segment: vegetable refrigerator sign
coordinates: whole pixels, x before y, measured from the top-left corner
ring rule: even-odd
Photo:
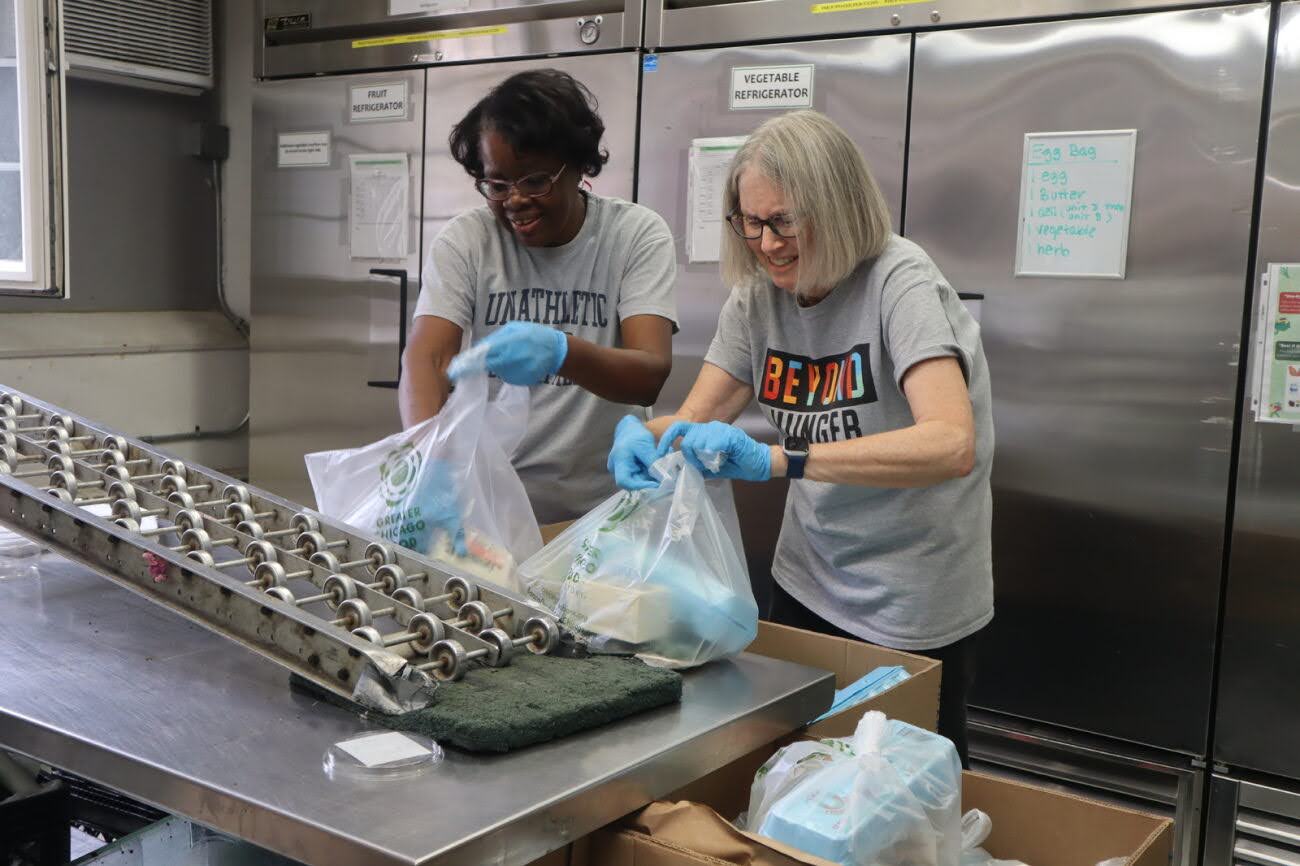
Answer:
[[[729,96],[730,110],[807,108],[812,106],[814,68],[812,64],[754,67],[733,67],[731,71],[731,84]]]

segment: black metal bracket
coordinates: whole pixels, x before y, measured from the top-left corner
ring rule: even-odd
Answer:
[[[407,335],[408,279],[408,272],[404,269],[371,268],[369,272],[371,275],[395,278],[399,280],[400,303],[399,308],[398,374],[398,380],[372,380],[367,382],[367,386],[381,388],[396,389],[400,381],[402,369],[402,357],[405,348]]]

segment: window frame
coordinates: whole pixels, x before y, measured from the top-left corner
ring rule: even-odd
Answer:
[[[0,264],[0,296],[67,298],[65,250],[66,232],[66,189],[63,181],[66,149],[64,114],[64,78],[61,61],[62,51],[57,0],[3,0],[14,3],[15,15],[14,29],[20,129],[20,160],[23,268],[9,269]]]

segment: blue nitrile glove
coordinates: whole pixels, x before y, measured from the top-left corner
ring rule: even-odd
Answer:
[[[707,478],[721,477],[751,481],[768,481],[771,476],[771,456],[769,447],[754,440],[736,426],[719,421],[704,423],[680,421],[670,426],[660,439],[658,455],[662,456],[671,451],[675,440],[682,437],[681,450],[687,462],[697,469]],[[722,464],[716,471],[705,466],[705,461],[712,454],[722,454]]]
[[[540,383],[547,377],[559,372],[567,354],[567,335],[562,331],[534,323],[513,321],[484,338],[478,345],[487,347],[486,366],[489,371],[511,385],[529,386]],[[452,379],[459,378],[459,372]]]
[[[407,507],[402,524],[410,529],[402,533],[398,543],[425,555],[431,550],[434,533],[438,531],[445,532],[451,540],[453,549],[458,556],[467,556],[467,550],[456,484],[448,464],[431,458],[421,470],[419,484],[416,491],[404,501]]]
[[[634,415],[628,415],[621,419],[615,430],[614,441],[607,460],[607,469],[614,475],[616,483],[620,488],[631,491],[657,488],[660,484],[649,473],[649,467],[658,458],[654,436],[641,420]]]

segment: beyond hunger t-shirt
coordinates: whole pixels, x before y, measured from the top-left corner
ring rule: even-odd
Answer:
[[[793,296],[765,281],[732,290],[705,360],[753,387],[763,414],[782,435],[802,435],[812,443],[838,442],[910,426],[915,422],[902,388],[903,375],[917,362],[940,356],[958,359],[970,393],[976,436],[976,462],[971,474],[926,487],[894,489],[792,479],[772,570],[774,578],[797,600],[829,622],[871,642],[900,649],[938,649],[978,630],[992,618],[990,471],[994,445],[988,370],[979,337],[979,326],[929,257],[914,243],[893,235],[880,257],[864,262],[815,306],[800,307]]]
[[[586,194],[587,208],[583,225],[573,240],[560,247],[529,247],[522,244],[483,207],[460,214],[434,240],[424,262],[423,286],[414,315],[441,317],[461,327],[473,343],[513,320],[544,324],[601,346],[621,347],[620,320],[641,314],[658,315],[676,324],[674,293],[676,266],[672,235],[662,218],[648,208],[622,200]],[[513,459],[540,522],[549,523],[578,517],[616,491],[605,464],[617,421],[631,411],[645,418],[644,409],[608,402],[563,377],[555,376],[532,388],[528,430]]]

